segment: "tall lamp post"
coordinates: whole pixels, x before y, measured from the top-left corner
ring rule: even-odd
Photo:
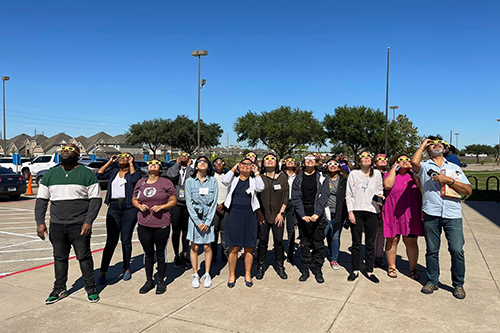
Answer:
[[[390,109],[394,110],[393,111],[393,120],[395,120],[395,116],[396,110],[400,107],[398,106],[390,106]]]
[[[4,156],[7,156],[7,148],[6,129],[6,121],[5,102],[5,82],[11,79],[7,76],[3,76],[1,77],[3,84],[3,125],[4,145]]]
[[[193,51],[191,52],[192,56],[197,57],[198,57],[199,61],[198,72],[198,117],[197,128],[198,126],[197,133],[197,153],[200,154],[200,146],[201,148],[200,139],[200,94],[201,88],[205,85],[206,81],[205,79],[201,80],[200,78],[201,68],[201,56],[206,56],[208,55],[208,51],[204,50],[196,50],[198,51]]]
[[[499,153],[497,161],[500,160],[500,132],[499,135]],[[500,122],[500,119],[497,119],[497,122]]]
[[[387,50],[387,69],[386,88],[386,110],[385,135],[385,154],[387,157],[388,151],[388,104],[389,84],[389,65],[390,51],[390,47],[388,47]]]
[[[460,149],[458,147],[458,141],[459,133],[455,133],[456,139],[456,149]]]

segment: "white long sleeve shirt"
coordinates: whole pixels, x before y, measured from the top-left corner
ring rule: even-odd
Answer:
[[[373,195],[383,195],[383,180],[380,171],[375,169],[372,177],[365,176],[361,170],[354,170],[349,173],[346,192],[346,204],[349,212],[354,211],[367,211],[375,213],[378,213],[380,209],[378,204],[372,201]]]

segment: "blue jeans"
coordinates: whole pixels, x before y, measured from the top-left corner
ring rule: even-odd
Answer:
[[[340,248],[340,237],[342,229],[342,223],[336,223],[333,221],[327,220],[328,223],[325,230],[325,237],[327,237],[328,232],[331,227],[332,231],[332,235],[330,253],[331,251],[331,261],[333,261],[337,262]]]
[[[448,243],[448,250],[451,256],[451,268],[453,287],[461,287],[464,285],[465,267],[465,259],[463,247],[465,242],[463,233],[462,220],[461,218],[450,219],[424,214],[424,228],[426,244],[426,257],[427,275],[428,283],[438,286],[439,280],[440,271],[439,264],[439,253],[441,237],[441,232],[443,229]]]

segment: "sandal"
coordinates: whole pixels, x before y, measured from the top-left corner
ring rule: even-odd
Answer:
[[[392,278],[397,278],[398,274],[397,276],[397,269],[394,267],[390,267],[389,266],[387,275]]]
[[[417,280],[420,280],[420,276],[418,270],[412,270],[410,273],[410,275],[411,279],[419,281]]]

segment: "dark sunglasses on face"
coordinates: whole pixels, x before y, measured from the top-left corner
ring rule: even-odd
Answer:
[[[364,159],[362,158],[367,158],[367,157],[371,158],[374,156],[371,154],[363,154],[359,155],[359,158]]]
[[[286,162],[294,162],[296,161],[292,158],[289,158],[284,161]]]
[[[187,153],[181,153],[180,156],[184,156],[188,157],[191,155]]]
[[[330,162],[326,164],[329,166],[339,166],[339,164],[335,162]]]
[[[157,161],[149,161],[148,160],[147,165],[161,165],[161,162]]]
[[[243,163],[239,163],[243,166],[251,166],[252,164],[253,163],[245,162],[241,162]]]
[[[410,158],[403,158],[401,157],[397,159],[397,161],[402,162],[409,162],[410,160]]]
[[[385,157],[378,157],[377,156],[376,161],[384,160],[382,161],[386,161],[389,159]]]
[[[270,160],[275,161],[276,159],[277,158],[273,156],[269,156],[264,158],[265,161]]]
[[[125,158],[129,158],[131,156],[128,154],[118,154],[117,157],[119,158],[123,158],[121,157]]]
[[[430,142],[429,145],[437,145],[439,144],[444,145],[448,145],[446,141],[442,140],[434,140]]]
[[[252,153],[249,153],[245,156],[248,157],[254,157],[255,159],[256,155]]]
[[[59,150],[64,151],[70,151],[72,152],[77,151],[77,148],[73,147],[63,147]]]
[[[224,164],[224,162],[219,160],[219,161],[214,162],[214,164],[220,165]]]
[[[202,163],[208,164],[208,162],[206,160],[202,159],[198,160],[197,159],[197,164]]]
[[[316,158],[313,156],[307,156],[306,155],[305,160],[314,160],[315,162]]]

